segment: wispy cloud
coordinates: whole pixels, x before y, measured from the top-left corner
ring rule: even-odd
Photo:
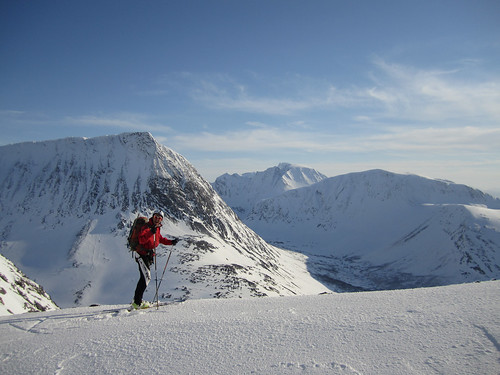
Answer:
[[[25,113],[24,111],[14,110],[7,110],[3,109],[5,110],[0,110],[0,116],[2,117],[13,116],[19,116],[24,114]]]
[[[365,83],[354,86],[344,87],[336,83],[334,79],[324,80],[296,75],[271,79],[265,79],[254,74],[239,81],[235,78],[221,74],[203,76],[185,73],[169,80],[172,85],[179,79],[184,80],[184,84],[176,84],[177,88],[182,87],[192,100],[212,110],[240,112],[261,115],[291,116],[312,113],[335,114],[347,109],[366,119],[371,119],[417,123],[435,124],[435,126],[466,125],[491,125],[500,122],[500,77],[479,75],[482,79],[470,79],[480,67],[479,62],[459,61],[455,68],[447,70],[417,68],[400,64],[390,63],[380,58],[373,58],[371,71],[366,73]]]
[[[303,134],[296,132],[288,132],[285,136],[282,130],[277,128],[261,127],[252,129],[235,131],[230,131],[218,134],[207,132],[192,134],[184,134],[173,137],[174,142],[180,147],[184,149],[193,149],[205,151],[229,152],[248,151],[254,152],[256,151],[273,150],[300,149],[307,148],[309,142],[303,138]]]
[[[197,89],[192,91],[191,95],[193,99],[212,109],[231,111],[236,111],[259,114],[278,115],[289,115],[308,110],[318,106],[321,102],[321,99],[312,97],[304,98],[281,97],[259,96],[250,94],[245,86],[232,83],[233,87],[220,87],[213,83],[205,83]]]
[[[375,59],[374,63],[378,70],[371,75],[374,86],[366,89],[366,96],[377,101],[388,110],[380,113],[393,118],[399,118],[403,120],[425,121],[435,123],[446,121],[460,122],[464,121],[487,124],[498,123],[500,117],[500,77],[491,77],[486,81],[480,81],[465,77],[469,64],[465,64],[452,70],[427,70],[396,64],[390,64],[381,59]]]
[[[171,89],[181,91],[195,102],[211,110],[243,112],[253,114],[290,116],[309,111],[319,109],[323,110],[337,106],[351,105],[354,100],[360,100],[365,98],[358,97],[354,99],[353,93],[340,91],[328,82],[307,77],[296,75],[284,78],[268,78],[260,77],[254,73],[244,77],[239,80],[226,74],[216,74],[202,75],[184,72],[176,74],[170,74],[162,77],[160,81]]]
[[[479,127],[467,126],[465,127],[443,128],[409,128],[405,127],[389,128],[384,132],[370,135],[361,139],[363,148],[373,151],[389,150],[398,151],[411,151],[434,152],[446,153],[451,152],[462,153],[466,151],[473,151],[485,153],[497,152],[500,141],[500,128],[485,128]]]
[[[336,87],[330,82],[320,82],[299,76],[298,81],[307,87],[302,91],[299,84],[287,84],[297,90],[281,97],[278,83],[273,85],[273,96],[250,94],[250,88],[227,77],[204,81],[195,91],[194,99],[214,110],[237,111],[260,115],[283,115],[282,125],[276,125],[276,121],[270,121],[271,126],[262,121],[249,121],[250,128],[213,131],[206,131],[201,134],[180,134],[173,139],[179,148],[223,152],[266,152],[270,155],[281,152],[319,153],[325,155],[336,153],[364,155],[399,155],[407,159],[433,156],[437,159],[471,160],[480,157],[497,159],[500,142],[500,80],[494,76],[486,80],[470,79],[468,69],[476,68],[480,62],[457,63],[456,68],[447,70],[431,69],[426,70],[387,62],[381,59],[374,59],[372,71],[364,86]],[[322,118],[323,125],[309,126],[302,120],[312,114]],[[346,109],[351,115],[351,123],[344,116],[341,124],[335,116],[343,114]],[[289,126],[292,122],[302,126]],[[333,121],[335,126],[328,125]]]
[[[170,127],[158,122],[157,120],[148,115],[133,113],[117,113],[115,114],[109,114],[97,116],[98,115],[89,115],[73,117],[66,117],[63,121],[68,124],[73,124],[86,126],[118,128],[129,130],[136,130],[151,131],[155,130],[166,131],[171,130]]]
[[[500,142],[500,128],[461,127],[449,128],[419,128],[397,127],[381,129],[375,133],[357,134],[348,134],[305,131],[297,129],[292,130],[261,125],[259,127],[219,133],[204,132],[199,134],[187,134],[175,136],[173,140],[181,149],[196,149],[202,151],[235,152],[240,151],[256,152],[260,151],[277,152],[293,150],[299,150],[305,152],[332,152],[355,153],[386,152],[419,152],[462,153],[466,151],[472,151],[484,153],[497,153]]]
[[[41,112],[35,112],[11,110],[0,110],[0,122],[21,126],[28,125],[57,127],[74,125],[107,129],[122,129],[126,131],[160,131],[164,132],[173,130],[171,128],[160,121],[157,117],[150,115],[138,113],[124,112],[93,115],[86,115],[57,117]]]

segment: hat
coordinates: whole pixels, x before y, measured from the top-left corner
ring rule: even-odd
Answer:
[[[154,214],[152,215],[158,215],[162,217],[163,219],[164,215],[163,211],[159,210],[155,210]]]

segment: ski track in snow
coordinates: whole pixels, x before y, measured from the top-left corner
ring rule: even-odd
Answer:
[[[500,374],[500,281],[442,287],[379,292],[348,293],[311,296],[216,300],[191,300],[141,311],[127,311],[125,305],[71,308],[56,311],[0,317],[0,374],[113,374],[130,373],[155,374],[417,374]]]

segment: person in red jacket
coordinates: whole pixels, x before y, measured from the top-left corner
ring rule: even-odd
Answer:
[[[144,292],[151,280],[150,266],[153,264],[155,255],[155,249],[160,243],[166,245],[175,245],[179,240],[176,238],[170,240],[162,236],[160,232],[161,225],[164,215],[162,211],[157,210],[150,219],[148,223],[143,227],[138,237],[139,245],[136,251],[136,261],[139,267],[140,278],[137,284],[132,305],[132,307],[136,309],[149,307],[148,303],[142,301]]]

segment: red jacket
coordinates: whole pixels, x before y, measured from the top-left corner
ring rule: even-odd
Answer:
[[[153,250],[161,243],[165,245],[171,245],[172,241],[164,237],[160,233],[160,229],[161,225],[157,227],[155,233],[150,229],[155,227],[151,218],[148,224],[144,226],[139,234],[138,238],[140,246],[137,248],[137,252],[141,255],[147,255],[147,250]]]

